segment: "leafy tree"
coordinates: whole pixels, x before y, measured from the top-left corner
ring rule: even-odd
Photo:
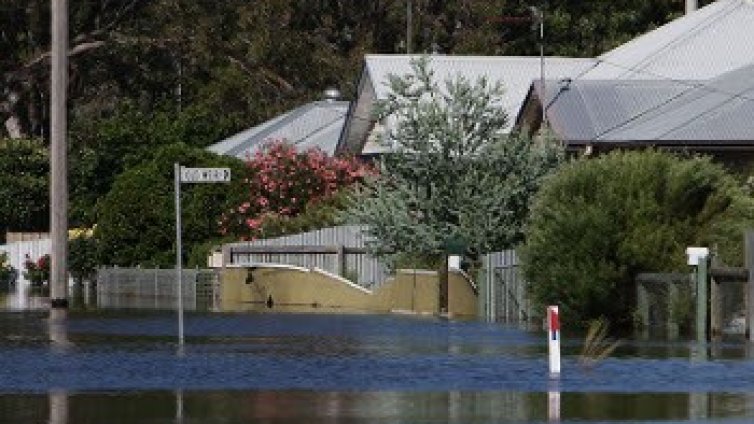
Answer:
[[[578,324],[603,316],[624,327],[631,324],[632,312],[635,305],[635,276],[642,272],[669,272],[686,270],[684,250],[691,245],[717,247],[721,258],[729,263],[739,263],[743,230],[754,223],[754,201],[744,193],[733,177],[708,159],[697,157],[685,159],[656,151],[616,152],[593,159],[576,161],[561,168],[558,173],[548,179],[534,202],[523,255],[525,275],[531,283],[530,289],[533,300],[541,304],[559,304],[563,310],[562,316]]]
[[[6,139],[0,141],[0,240],[4,240],[6,230],[41,231],[46,231],[49,224],[49,191],[48,187],[49,157],[47,150],[42,144],[40,140],[14,140]]]
[[[174,144],[159,149],[150,160],[129,169],[117,177],[112,189],[102,201],[101,213],[95,233],[98,245],[98,262],[107,265],[132,266],[140,264],[154,266],[169,266],[175,264],[174,162],[191,167],[231,167],[232,179],[229,185],[207,184],[183,184],[181,190],[184,252],[190,252],[194,246],[219,235],[219,221],[221,214],[231,206],[239,204],[244,194],[245,169],[242,162],[234,158],[218,156],[208,152],[180,144]]]
[[[413,75],[391,76],[389,82],[391,93],[379,106],[379,119],[395,119],[394,131],[385,137],[385,142],[394,144],[396,152],[385,157],[380,178],[374,179],[354,198],[344,217],[351,221],[367,225],[371,250],[394,260],[394,253],[407,253],[415,256],[428,257],[442,253],[450,241],[462,239],[470,256],[511,247],[521,241],[530,198],[537,189],[541,178],[559,162],[559,151],[548,143],[539,144],[525,138],[507,135],[504,131],[508,117],[500,105],[502,88],[483,79],[472,83],[460,76],[446,82],[442,87],[435,82],[425,60],[413,63]]]
[[[144,112],[130,102],[124,102],[113,115],[103,119],[81,122],[77,122],[72,131],[70,160],[71,196],[71,221],[74,226],[91,226],[97,219],[97,202],[108,193],[116,177],[126,169],[148,160],[163,146],[179,143],[194,147],[205,147],[221,138],[227,132],[229,123],[219,120],[214,120],[213,116],[198,106],[192,106],[179,111],[165,107],[161,107],[150,112]]]

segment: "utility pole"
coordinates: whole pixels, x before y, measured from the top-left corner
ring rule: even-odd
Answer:
[[[51,97],[50,101],[51,117],[51,149],[50,214],[51,258],[50,295],[52,308],[68,308],[67,294],[68,212],[67,155],[67,93],[68,71],[68,0],[51,0]]]
[[[545,76],[545,66],[544,47],[545,43],[544,38],[544,8],[532,6],[530,8],[534,21],[539,24],[539,39],[540,61],[540,84],[541,88],[542,122],[540,128],[545,129],[547,124],[546,111],[547,107],[547,99]]]
[[[407,0],[407,7],[406,30],[406,53],[411,55],[412,41],[412,0]]]

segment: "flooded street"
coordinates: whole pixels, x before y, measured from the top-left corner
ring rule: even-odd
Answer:
[[[583,341],[564,333],[563,375],[556,381],[548,378],[545,333],[532,333],[495,324],[392,315],[239,314],[192,312],[186,315],[186,346],[178,350],[176,314],[169,311],[72,309],[64,321],[49,320],[49,311],[0,311],[0,422],[49,423],[108,422],[115,423],[339,422],[472,423],[522,422],[582,422],[754,422],[754,363],[749,345],[738,339],[701,349],[693,342],[625,341],[611,358],[587,367],[578,361]]]

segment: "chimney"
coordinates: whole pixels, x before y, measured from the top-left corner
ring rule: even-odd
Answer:
[[[686,3],[686,7],[685,12],[687,15],[697,10],[698,6],[698,1],[696,0],[686,0],[685,5]]]

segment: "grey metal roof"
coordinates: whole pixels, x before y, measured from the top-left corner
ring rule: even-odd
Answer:
[[[500,82],[505,90],[502,103],[510,118],[510,128],[533,80],[540,78],[540,57],[464,56],[428,55],[429,65],[439,83],[460,75],[472,81],[485,77],[491,82]],[[364,149],[377,149],[373,146],[363,146],[371,128],[373,105],[374,101],[387,98],[389,91],[387,84],[389,74],[406,75],[412,72],[411,63],[424,55],[366,55],[357,99],[352,108],[352,126],[346,128],[341,141],[341,148],[356,153],[363,153]],[[575,75],[595,65],[595,59],[587,59],[556,57],[545,57],[545,70],[546,76],[558,78]]]
[[[706,80],[754,62],[754,2],[750,0],[718,0],[696,11],[686,15],[630,41],[600,56],[601,63],[584,75],[581,79],[659,79],[668,78],[686,80]]]
[[[272,119],[259,125],[234,135],[207,148],[211,151],[218,154],[233,156],[244,159],[253,154],[270,141],[283,140],[295,146],[302,151],[311,148],[318,148],[328,154],[333,155],[344,124],[349,102],[341,101],[322,100],[309,103]]]
[[[574,81],[558,91],[557,82],[550,83],[548,90],[548,120],[558,136],[570,144],[631,143],[682,144],[686,145],[703,144],[754,144],[754,63],[707,81],[642,81],[638,80],[622,81]],[[539,88],[535,83],[534,91],[539,93]]]

